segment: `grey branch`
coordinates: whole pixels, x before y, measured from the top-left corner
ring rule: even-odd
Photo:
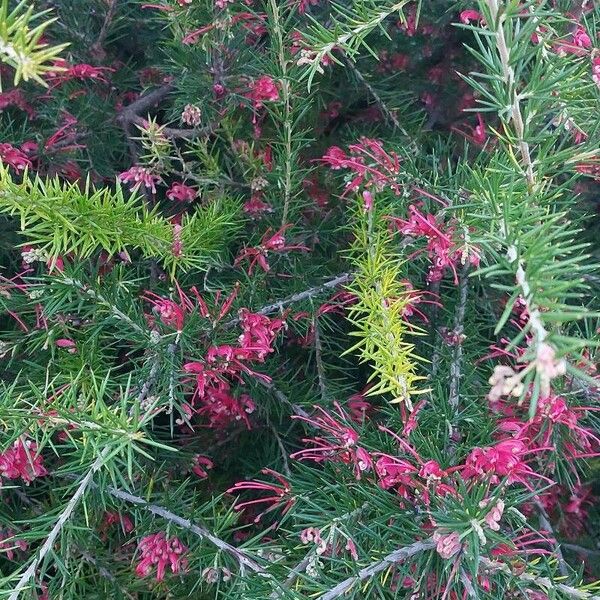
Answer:
[[[286,298],[264,306],[256,311],[258,314],[265,315],[271,314],[281,310],[287,306],[303,300],[309,299],[322,294],[325,292],[350,282],[355,275],[351,273],[344,273],[329,280],[322,284],[294,294]],[[239,317],[226,322],[225,327],[231,327],[237,325],[240,321]]]
[[[468,274],[469,268],[468,263],[463,268],[459,277],[459,301],[456,309],[455,316],[454,329],[453,333],[456,339],[456,344],[453,350],[453,356],[450,368],[450,380],[449,403],[455,412],[458,410],[459,402],[460,380],[462,367],[463,351],[463,347],[461,337],[464,330],[464,323],[468,293]]]
[[[381,572],[393,565],[401,562],[417,554],[433,549],[436,544],[430,539],[426,539],[412,544],[396,550],[389,554],[383,559],[368,566],[362,569],[355,575],[346,579],[324,594],[318,597],[318,600],[332,600],[342,596],[356,584],[368,579]]]
[[[485,557],[480,557],[480,564],[489,572],[500,572],[511,577],[515,577],[519,579],[523,582],[529,583],[544,590],[552,590],[560,592],[566,596],[578,600],[600,600],[600,596],[587,591],[578,589],[572,586],[554,581],[550,578],[537,575],[525,572],[520,574],[514,574],[508,565],[504,563],[491,560]]]
[[[539,515],[540,526],[549,533],[555,539],[554,550],[557,558],[560,575],[565,577],[569,575],[569,570],[556,537],[555,533],[546,511],[542,504],[538,501],[535,501],[536,508],[538,509]]]
[[[242,550],[238,549],[215,535],[206,528],[176,514],[161,506],[150,503],[140,497],[111,486],[107,486],[105,491],[112,496],[125,502],[139,506],[158,516],[187,530],[199,537],[210,542],[220,550],[227,553],[237,560],[241,567],[246,567],[255,573],[267,574],[266,570],[259,564]],[[94,484],[94,488],[98,489],[98,486]]]
[[[22,591],[26,588],[31,578],[34,577],[38,567],[48,553],[52,548],[63,527],[67,523],[79,502],[84,495],[88,488],[94,485],[92,481],[93,476],[102,466],[110,448],[105,448],[92,465],[75,492],[60,515],[53,528],[41,547],[36,557],[31,563],[20,579],[10,596],[8,600],[17,600]]]

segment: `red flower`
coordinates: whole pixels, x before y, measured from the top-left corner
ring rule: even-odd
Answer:
[[[292,226],[289,224],[282,227],[273,234],[271,228],[266,231],[262,238],[259,246],[249,248],[245,248],[240,251],[234,262],[234,266],[238,266],[244,259],[249,259],[248,275],[251,275],[256,264],[258,264],[266,273],[271,269],[267,261],[267,256],[269,252],[283,252],[291,250],[308,250],[307,246],[299,245],[286,245],[284,234],[285,230]]]
[[[43,457],[37,453],[37,446],[33,441],[17,439],[7,450],[0,454],[0,475],[9,479],[16,479],[20,478],[26,483],[30,483],[37,477],[41,477],[47,475],[47,471],[43,465]]]
[[[18,171],[23,170],[27,167],[31,167],[31,162],[24,152],[7,143],[0,143],[0,161],[12,167]]]
[[[476,10],[471,9],[467,9],[460,13],[460,21],[465,24],[469,24],[472,22],[481,22],[483,18],[481,14]]]
[[[254,107],[257,109],[262,107],[264,102],[269,101],[277,101],[279,98],[279,89],[275,81],[271,77],[264,75],[252,82],[249,92],[245,95],[253,101]]]
[[[160,532],[144,537],[138,542],[138,550],[141,555],[141,559],[135,570],[136,574],[141,577],[147,576],[156,565],[156,580],[161,582],[164,578],[166,566],[170,566],[172,572],[176,573],[187,570],[187,559],[183,556],[188,550],[186,546],[182,544],[177,537],[167,538],[165,532]]]
[[[204,479],[208,476],[208,470],[212,469],[214,465],[213,461],[208,457],[198,454],[194,456],[192,466],[192,470],[199,478]]]
[[[77,351],[76,343],[70,339],[62,338],[55,341],[55,345],[60,348],[64,348],[68,350],[68,352],[75,354]]]
[[[66,61],[62,59],[55,59],[54,66],[62,70],[49,72],[47,76],[51,81],[55,87],[62,84],[67,81],[74,79],[82,80],[96,80],[104,83],[108,83],[105,74],[115,70],[109,67],[95,67],[91,65],[83,63],[81,64],[71,65]]]
[[[167,191],[166,196],[171,200],[186,201],[190,201],[194,200],[197,196],[197,191],[193,188],[183,183],[173,183],[170,189]]]
[[[134,525],[130,517],[126,515],[121,515],[120,513],[112,511],[107,511],[104,516],[103,523],[104,527],[109,527],[113,525],[119,525],[119,526],[125,534],[131,533],[134,529]]]
[[[153,174],[148,168],[137,166],[132,166],[131,168],[123,172],[118,175],[118,180],[122,182],[133,183],[130,187],[132,191],[136,190],[142,185],[151,190],[154,195],[156,192],[156,183],[162,182],[160,176]]]
[[[270,469],[261,469],[262,474],[269,475],[275,478],[278,483],[270,483],[254,480],[239,482],[227,490],[228,493],[235,493],[246,490],[259,491],[266,491],[272,495],[265,497],[236,504],[234,508],[238,511],[245,509],[246,507],[261,504],[270,505],[253,520],[257,522],[266,514],[282,506],[282,514],[284,514],[293,506],[295,499],[291,494],[291,488],[289,482],[280,474]]]

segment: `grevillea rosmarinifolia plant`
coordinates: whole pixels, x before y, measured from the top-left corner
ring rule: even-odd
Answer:
[[[600,599],[600,420],[599,337],[600,5],[590,0],[220,0],[0,0],[0,598],[331,600]]]

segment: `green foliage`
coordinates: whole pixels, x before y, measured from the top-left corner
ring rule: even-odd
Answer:
[[[402,280],[400,259],[393,254],[386,224],[370,210],[367,214],[357,215],[357,223],[354,230],[356,238],[352,250],[352,255],[356,273],[349,288],[358,298],[357,303],[352,305],[349,318],[355,329],[351,335],[360,338],[350,351],[358,350],[361,360],[368,363],[372,370],[369,380],[372,384],[369,394],[390,394],[392,403],[404,402],[412,410],[411,397],[429,391],[418,387],[425,377],[417,374],[421,360],[416,354],[414,343],[409,339],[422,333],[418,327],[409,326],[403,315],[411,299]]]
[[[9,10],[10,0],[2,0],[0,7],[0,60],[9,65],[15,70],[14,79],[14,85],[18,85],[21,80],[26,81],[32,79],[44,86],[48,85],[41,76],[49,72],[61,70],[51,64],[69,44],[62,44],[50,46],[40,40],[48,28],[56,19],[46,19],[49,11],[34,12],[34,5],[28,0],[21,0],[13,9]],[[32,28],[33,21],[43,21]]]
[[[108,188],[94,189],[88,181],[83,191],[77,184],[62,183],[58,179],[44,180],[37,176],[31,179],[26,175],[21,182],[14,182],[6,167],[0,171],[0,211],[20,217],[21,230],[29,242],[40,247],[53,262],[59,257],[73,254],[81,259],[86,258],[101,249],[112,255],[137,249],[143,257],[158,259],[173,275],[176,269],[186,270],[217,262],[226,249],[232,234],[240,227],[239,208],[237,202],[227,199],[215,200],[183,216],[180,226],[174,225],[158,212],[158,206],[150,209],[134,194],[127,196],[118,184],[114,191]],[[181,250],[175,247],[180,244]]]

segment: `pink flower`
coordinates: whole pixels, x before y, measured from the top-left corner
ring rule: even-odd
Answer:
[[[25,440],[17,439],[12,446],[0,454],[0,475],[9,479],[16,479],[20,478],[26,483],[30,483],[37,477],[41,477],[47,475],[47,471],[43,465],[43,458],[41,454],[37,454],[37,444],[29,440]]]
[[[154,314],[158,314],[162,323],[167,326],[172,327],[179,331],[183,330],[185,319],[187,314],[191,314],[195,308],[191,300],[183,291],[177,283],[176,285],[179,297],[179,303],[171,299],[162,297],[150,291],[146,292],[143,298],[152,304]]]
[[[0,143],[0,162],[6,163],[7,165],[13,167],[16,171],[21,171],[28,167],[31,167],[31,162],[24,152],[7,143]]]
[[[485,518],[485,521],[489,528],[495,531],[499,531],[500,527],[499,523],[503,514],[505,504],[503,500],[498,500],[492,508],[487,514]]]
[[[154,195],[156,192],[156,183],[162,182],[160,176],[153,174],[148,168],[137,166],[132,166],[131,168],[123,172],[118,175],[118,180],[122,182],[133,183],[130,187],[131,191],[136,190],[142,185],[151,190]]]
[[[330,167],[330,168],[335,170],[347,167],[347,162],[349,158],[343,150],[337,146],[331,146],[322,157],[322,161]]]
[[[119,512],[107,511],[104,516],[103,525],[105,527],[109,527],[113,525],[119,525],[119,526],[125,534],[131,533],[134,529],[134,525],[133,522],[129,516],[120,514]]]
[[[421,400],[414,406],[412,411],[408,417],[405,424],[402,432],[405,437],[407,437],[417,428],[418,424],[417,418],[419,413],[426,404],[426,400]]]
[[[27,113],[28,117],[32,120],[35,116],[35,111],[32,107],[26,100],[22,90],[18,88],[15,88],[11,90],[0,94],[0,112],[10,106],[15,106]]]
[[[267,203],[263,200],[260,193],[257,192],[252,194],[250,200],[246,201],[243,206],[243,210],[248,214],[254,216],[263,213],[273,212],[273,208]]]
[[[261,469],[262,474],[269,475],[276,479],[277,483],[271,483],[255,480],[238,482],[234,486],[227,490],[228,493],[235,493],[246,490],[261,492],[266,492],[271,495],[253,500],[235,504],[235,510],[239,511],[251,506],[262,504],[268,505],[266,509],[257,516],[254,520],[256,524],[266,514],[280,507],[282,508],[282,514],[284,514],[292,507],[295,502],[295,498],[291,495],[291,487],[288,481],[280,474],[270,469]]]
[[[66,61],[62,59],[55,59],[54,66],[63,70],[59,71],[50,71],[47,76],[54,85],[57,86],[65,82],[73,79],[84,80],[96,80],[104,83],[108,83],[105,74],[115,70],[109,67],[95,67],[91,65],[83,63],[81,64],[71,65]]]
[[[387,152],[379,140],[365,137],[361,137],[358,143],[352,144],[348,147],[350,155],[345,154],[339,147],[335,146],[330,147],[320,160],[334,169],[348,168],[353,172],[354,176],[350,182],[346,184],[346,192],[357,190],[362,185],[373,186],[378,190],[382,190],[386,187],[390,187],[397,195],[401,192],[396,180],[400,170],[399,156],[394,152]]]
[[[212,469],[214,465],[213,461],[208,457],[198,454],[194,456],[192,470],[199,478],[204,479],[208,477],[208,470]]]
[[[0,529],[0,555],[5,554],[8,559],[12,561],[15,555],[15,550],[19,550],[24,551],[28,549],[28,544],[25,540],[16,538],[16,533],[11,529]]]
[[[429,460],[424,463],[421,467],[419,474],[420,477],[426,479],[432,479],[439,480],[447,474],[443,471],[437,461],[433,460]]]
[[[188,550],[186,546],[182,544],[177,537],[167,538],[165,532],[160,532],[147,536],[141,539],[138,544],[138,551],[142,557],[135,570],[138,577],[144,577],[148,575],[155,566],[156,568],[156,580],[161,582],[164,578],[166,566],[170,566],[172,572],[176,573],[187,570],[187,559],[183,556]]]
[[[77,348],[75,342],[72,340],[64,338],[55,341],[55,345],[60,348],[64,348],[68,350],[68,352],[73,353],[73,354],[77,353]]]
[[[305,545],[310,543],[314,543],[318,545],[321,541],[320,531],[318,528],[310,527],[301,531],[300,538],[301,542]]]
[[[445,534],[436,531],[433,535],[433,539],[436,543],[436,550],[443,559],[449,559],[460,551],[461,548],[460,535],[456,532]]]
[[[363,204],[365,212],[371,212],[373,208],[373,197],[371,193],[367,190],[366,190],[364,191],[363,192]]]
[[[249,259],[248,275],[251,275],[257,263],[266,273],[270,270],[270,266],[267,261],[267,257],[270,252],[282,253],[291,250],[309,250],[305,245],[287,245],[285,238],[284,233],[291,225],[289,224],[282,227],[273,234],[270,228],[264,234],[259,245],[255,247],[243,248],[238,254],[234,262],[234,266],[238,266],[243,260]]]
[[[262,108],[264,101],[277,101],[279,98],[279,89],[275,81],[271,77],[264,75],[251,83],[250,90],[246,95],[247,97],[253,101],[255,109]]]
[[[253,313],[246,309],[241,309],[239,312],[242,329],[242,333],[239,338],[240,346],[243,352],[243,358],[246,360],[254,360],[263,362],[267,355],[274,351],[273,345],[279,332],[285,325],[285,320],[278,318],[272,319],[264,315]]]
[[[592,47],[592,43],[591,39],[589,35],[583,26],[579,25],[573,35],[573,43],[577,46],[582,48],[589,49]]]
[[[415,466],[404,460],[384,454],[379,458],[375,464],[375,471],[380,479],[379,486],[384,489],[389,489],[398,485],[414,487],[414,482],[413,477],[417,474],[418,470]]]
[[[183,183],[173,183],[170,189],[167,191],[166,196],[171,200],[186,201],[190,201],[194,200],[197,196],[197,191],[193,188]]]
[[[593,80],[600,89],[600,54],[592,59],[592,76]]]
[[[460,21],[465,24],[469,24],[472,22],[481,22],[483,18],[481,14],[476,10],[471,9],[467,9],[460,13]]]

